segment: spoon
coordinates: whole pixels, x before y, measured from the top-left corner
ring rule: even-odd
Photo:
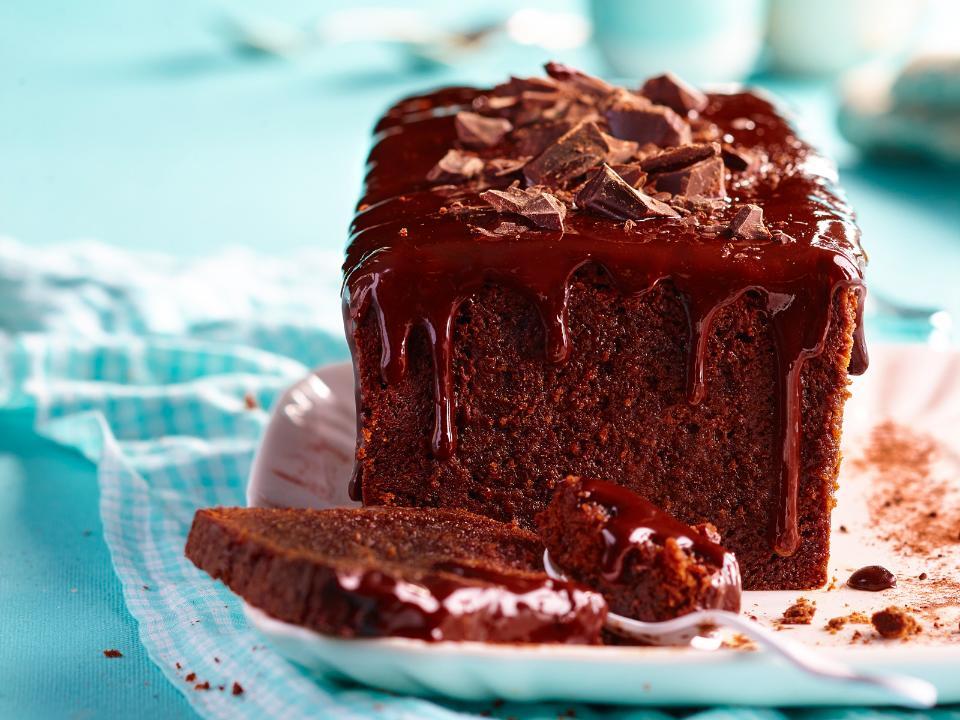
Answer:
[[[937,689],[926,680],[899,674],[871,674],[861,672],[798,643],[788,640],[760,624],[730,611],[712,610],[700,610],[670,620],[655,622],[645,622],[608,612],[606,623],[608,628],[625,636],[653,645],[691,645],[700,649],[716,649],[721,643],[702,642],[708,639],[712,628],[723,627],[737,631],[809,675],[831,680],[873,686],[884,690],[896,698],[901,705],[912,708],[929,708],[936,705]],[[546,572],[552,579],[565,580],[565,576],[552,562],[549,551],[545,551],[543,561]]]

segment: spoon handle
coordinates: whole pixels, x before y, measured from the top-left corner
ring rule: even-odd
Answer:
[[[801,644],[787,639],[758,623],[731,612],[723,611],[701,611],[682,617],[690,618],[693,625],[709,623],[735,630],[750,638],[765,649],[777,655],[809,674],[829,679],[871,685],[881,688],[898,697],[903,705],[914,708],[928,708],[936,705],[937,689],[926,680],[899,674],[873,674],[860,672],[845,664]]]

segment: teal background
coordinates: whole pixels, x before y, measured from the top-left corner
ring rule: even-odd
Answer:
[[[225,6],[202,1],[88,2],[28,1],[0,3],[0,233],[40,246],[88,236],[130,249],[157,250],[184,257],[206,256],[235,244],[278,255],[302,247],[341,247],[361,180],[370,125],[392,98],[446,82],[495,82],[508,73],[534,73],[547,54],[535,48],[504,46],[461,68],[415,73],[394,49],[365,44],[320,51],[291,62],[243,58],[226,49],[215,29]],[[100,531],[95,471],[87,461],[34,435],[27,416],[0,413],[0,718],[193,717],[184,699],[147,659],[121,596]],[[960,308],[960,183],[954,170],[862,163],[834,132],[832,80],[800,81],[759,74],[754,80],[780,94],[802,114],[809,135],[841,161],[842,181],[858,211],[871,258],[870,289],[885,297],[924,306]],[[426,3],[439,22],[463,26],[508,12],[511,2],[454,3]],[[231,10],[304,21],[342,3],[234,3]],[[603,73],[597,54],[588,48],[551,55]],[[904,327],[888,318],[876,317],[870,333],[874,338],[901,336]],[[124,658],[110,661],[101,655],[104,648],[120,648]],[[581,3],[531,3],[582,10]]]

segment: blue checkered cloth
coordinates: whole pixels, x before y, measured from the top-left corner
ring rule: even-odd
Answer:
[[[283,659],[246,623],[238,599],[183,558],[183,546],[195,510],[203,506],[244,504],[245,485],[255,448],[269,416],[265,410],[284,388],[308,372],[308,364],[346,358],[347,350],[340,334],[332,330],[340,317],[304,324],[305,305],[315,303],[319,287],[336,294],[339,266],[324,258],[294,259],[282,266],[254,257],[205,265],[203,273],[153,258],[147,260],[96,245],[56,249],[48,257],[8,241],[0,241],[0,304],[9,315],[0,319],[0,409],[33,409],[38,433],[81,452],[98,465],[103,531],[130,612],[138,621],[141,640],[154,661],[201,715],[210,718],[324,717],[449,718],[491,713],[498,717],[556,718],[569,704],[503,705],[440,703],[340,685],[329,679],[309,676]],[[657,711],[576,707],[576,717],[666,719],[672,716]],[[783,714],[773,711],[711,710],[698,716],[720,720],[732,717],[782,720]],[[208,306],[180,294],[200,291],[216,301]],[[210,682],[209,692],[194,692],[194,684]],[[241,696],[231,694],[234,681],[245,689]]]

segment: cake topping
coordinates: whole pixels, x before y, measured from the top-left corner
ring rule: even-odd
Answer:
[[[637,142],[642,145],[649,143],[661,147],[668,147],[689,144],[692,140],[690,126],[675,112],[664,106],[651,105],[638,96],[630,100],[618,102],[606,111],[605,115],[613,135],[619,138]]]
[[[478,287],[491,280],[519,291],[535,303],[544,327],[544,350],[547,361],[561,363],[571,354],[573,334],[567,324],[567,289],[574,272],[588,262],[601,266],[624,296],[640,295],[668,278],[689,319],[686,383],[690,403],[704,398],[708,343],[718,310],[749,293],[760,293],[776,340],[775,385],[779,406],[774,429],[782,483],[776,490],[777,516],[771,527],[773,551],[788,557],[799,548],[798,497],[801,456],[801,374],[805,362],[823,351],[837,297],[854,289],[862,300],[863,255],[850,209],[834,190],[833,179],[820,173],[816,155],[766,100],[749,92],[710,94],[707,104],[674,78],[656,79],[640,92],[619,88],[562,65],[550,64],[548,78],[514,78],[488,91],[458,88],[439,91],[390,112],[379,125],[380,139],[372,152],[365,201],[370,208],[356,218],[343,287],[354,323],[374,304],[383,342],[382,371],[385,382],[398,383],[404,372],[406,335],[419,323],[427,328],[435,371],[432,451],[439,462],[455,451],[458,417],[451,318]],[[553,232],[559,215],[553,202],[542,197],[536,225],[512,240],[475,217],[490,214],[478,195],[489,188],[504,191],[522,166],[521,188],[541,187],[566,207],[561,243]],[[509,121],[513,128],[486,160],[458,139],[455,115],[460,110]],[[860,374],[867,366],[860,319],[849,371]],[[396,228],[416,222],[424,229],[397,243]],[[482,242],[476,229],[481,224],[489,234],[506,242]],[[723,140],[719,157],[710,143]],[[424,177],[431,183],[448,185],[424,189]]]
[[[871,592],[876,592],[892,588],[896,586],[897,582],[895,575],[887,569],[881,566],[875,565],[863,567],[854,572],[847,581],[847,585],[853,589]]]
[[[701,92],[670,73],[648,79],[642,87],[641,93],[652,102],[667,106],[677,113],[685,115],[691,110],[699,112],[704,110],[708,103],[708,98]]]
[[[594,122],[582,122],[560,137],[537,157],[525,166],[524,173],[528,182],[533,185],[544,185],[565,187],[568,182],[582,175],[605,160],[610,149],[605,137]]]
[[[479,175],[483,172],[485,165],[483,160],[476,156],[467,154],[457,149],[450,149],[430,171],[427,176],[429,181],[461,182]]]
[[[455,127],[459,141],[469,147],[485,148],[497,146],[512,128],[512,124],[508,120],[501,118],[490,118],[473,112],[461,111],[455,117]]]
[[[596,171],[575,196],[577,207],[585,209],[614,220],[636,220],[649,216],[678,217],[677,212],[668,205],[634,188],[605,163],[600,169]]]
[[[763,211],[760,206],[753,204],[747,204],[739,209],[729,225],[728,232],[734,237],[754,241],[767,240],[771,239],[771,234],[764,224],[763,219]]]
[[[480,198],[499,212],[521,215],[538,227],[554,230],[563,230],[563,220],[567,214],[566,206],[553,195],[536,186],[524,189],[515,186],[511,186],[503,190],[488,190],[480,194]]]

